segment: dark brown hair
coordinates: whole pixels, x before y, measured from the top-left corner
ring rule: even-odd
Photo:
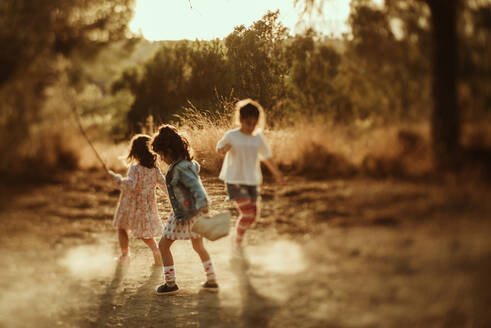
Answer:
[[[261,105],[257,102],[249,98],[238,101],[235,105],[235,110],[234,121],[237,126],[240,126],[240,119],[245,118],[252,117],[258,120],[256,127],[256,129],[262,130],[265,126],[265,115],[264,110]]]
[[[240,117],[243,118],[255,118],[256,120],[259,119],[259,115],[260,113],[258,109],[255,105],[251,103],[247,103],[247,104],[239,109]]]
[[[149,135],[137,134],[132,138],[131,143],[131,148],[129,153],[127,157],[127,161],[137,160],[140,164],[148,168],[152,168],[156,167],[155,162],[156,164],[156,155],[150,152],[148,144],[151,139]]]
[[[166,157],[170,157],[174,161],[179,159],[192,160],[193,158],[191,155],[191,149],[188,141],[185,137],[180,135],[177,130],[174,126],[168,124],[164,124],[159,127],[159,131],[153,138],[151,145],[153,151],[157,153],[162,154]]]

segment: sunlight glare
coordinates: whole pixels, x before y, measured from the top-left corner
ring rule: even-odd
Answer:
[[[269,272],[287,274],[296,274],[305,270],[305,263],[303,251],[299,244],[286,240],[280,240],[273,243],[264,244],[251,246],[249,251],[247,253],[250,257],[251,264],[260,266],[264,270]]]
[[[110,250],[100,246],[91,246],[87,245],[85,246],[79,246],[68,250],[66,254],[59,262],[62,266],[66,268],[75,276],[81,279],[92,279],[96,277],[101,277],[110,275],[114,269],[115,262],[111,254]]]
[[[225,37],[233,31],[234,27],[242,25],[249,26],[255,21],[259,20],[268,10],[273,11],[280,9],[280,21],[293,32],[298,32],[298,28],[302,28],[302,24],[298,24],[301,14],[299,6],[295,7],[293,0],[251,0],[247,1],[233,0],[216,0],[212,1],[200,0],[176,0],[172,1],[150,0],[136,0],[135,15],[130,24],[130,28],[134,33],[139,34],[149,40],[177,40],[184,39],[193,40],[197,39],[208,40]],[[315,20],[315,27],[324,33],[339,36],[349,30],[345,23],[349,13],[349,0],[326,1],[323,17]]]

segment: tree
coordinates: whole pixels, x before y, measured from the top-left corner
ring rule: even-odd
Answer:
[[[459,56],[460,62],[460,84],[464,84],[464,88],[459,91],[461,97],[459,100],[466,110],[462,112],[462,120],[480,121],[483,116],[489,116],[491,112],[491,6],[491,2],[486,6],[484,1],[478,0],[468,0],[460,16],[461,22],[458,27],[458,32],[460,48]]]
[[[116,0],[109,2],[94,0],[1,0],[0,7],[0,79],[0,151],[9,152],[9,156],[1,156],[0,170],[15,162],[16,154],[30,138],[36,124],[42,121],[40,109],[46,96],[45,89],[57,81],[58,74],[64,71],[71,56],[75,54],[87,58],[92,56],[100,49],[112,41],[127,37],[127,24],[131,18],[133,0]],[[13,143],[17,146],[12,149]]]
[[[134,95],[134,101],[128,113],[129,131],[133,132],[138,130],[141,124],[151,115],[159,121],[170,121],[185,106],[190,102],[201,108],[211,105],[211,100],[214,96],[215,91],[226,93],[231,89],[230,76],[224,53],[223,44],[218,40],[211,41],[179,41],[175,43],[164,43],[153,58],[144,64],[140,73],[137,68],[132,68],[124,72],[122,76],[114,83],[112,88],[113,94],[126,88]]]
[[[180,41],[174,44],[164,44],[152,59],[147,62],[140,73],[134,68],[124,72],[121,78],[113,84],[113,92],[117,92],[122,89],[128,89],[134,96],[134,101],[128,113],[128,118],[130,130],[133,133],[139,129],[139,125],[145,121],[148,116],[152,115],[160,121],[165,120],[170,120],[180,107],[184,104],[190,75],[189,59],[192,52],[190,42],[186,41]]]
[[[434,103],[432,119],[432,135],[433,147],[437,163],[442,168],[452,168],[457,165],[456,160],[459,153],[461,132],[459,112],[457,101],[458,50],[457,27],[457,12],[460,0],[426,0],[431,12],[432,39],[434,44],[433,51],[433,93]]]
[[[145,63],[142,70],[134,69],[127,70],[113,85],[113,93],[125,89],[130,90],[135,99],[128,114],[130,131],[136,131],[150,114],[159,121],[171,121],[189,102],[202,109],[216,104],[216,92],[220,95],[229,94],[240,98],[251,97],[268,107],[286,95],[285,86],[285,77],[288,71],[283,42],[288,38],[288,31],[278,20],[279,12],[267,12],[262,19],[255,22],[251,27],[239,26],[222,41],[180,41],[174,44],[167,43],[163,45],[154,58]]]
[[[222,95],[229,94],[232,87],[231,82],[231,76],[225,54],[226,49],[222,41],[217,39],[210,41],[195,41],[189,59],[189,63],[191,70],[191,74],[189,82],[189,95],[190,99],[194,105],[200,108],[205,108],[213,105],[210,100],[214,98],[215,92]]]
[[[336,94],[338,90],[337,89],[336,79],[341,61],[341,55],[335,50],[324,42],[324,40],[313,29],[309,29],[302,35],[297,35],[292,39],[287,47],[287,52],[289,71],[289,80],[291,84],[291,92],[293,95],[293,101],[298,102],[302,108],[311,113],[320,112],[327,114],[328,108],[332,108],[332,99],[339,99]]]
[[[406,119],[422,115],[426,116],[426,108],[430,98],[424,92],[427,88],[430,75],[429,49],[427,40],[429,36],[424,24],[428,15],[425,10],[425,6],[416,2],[405,2],[405,7],[393,2],[386,2],[384,7],[376,7],[368,0],[352,0],[351,5],[351,10],[349,22],[352,29],[352,38],[348,43],[346,55],[350,60],[353,72],[357,72],[366,83],[373,86],[372,90],[383,91],[380,96],[382,103],[377,104],[378,112],[392,118]]]
[[[431,125],[433,148],[436,162],[440,168],[450,168],[456,166],[460,145],[460,119],[457,101],[457,72],[458,60],[457,15],[461,4],[461,0],[416,0],[412,2],[421,2],[427,5],[430,12],[432,37],[432,49],[433,55],[431,61],[433,69],[433,105]],[[302,3],[308,13],[315,9],[320,10],[324,2],[329,0],[294,0],[295,3]],[[402,0],[386,0],[384,6],[396,5],[402,8],[407,6],[410,1]]]
[[[264,106],[269,107],[284,95],[284,81],[287,69],[283,44],[283,41],[287,39],[288,31],[279,21],[279,11],[266,13],[261,20],[257,21],[249,28],[242,26],[236,27],[232,33],[225,38],[227,60],[233,77],[232,83],[234,90],[234,94],[240,98],[247,97],[257,99]]]
[[[76,51],[82,52],[88,56],[94,54],[94,50],[112,41],[126,37],[126,26],[132,15],[132,5],[135,0],[116,0],[108,3],[95,0],[53,0],[48,2],[41,0],[3,0],[0,5],[0,43],[2,50],[0,59],[2,63],[0,78],[0,87],[21,73],[31,65],[41,56],[47,56],[44,61],[57,55],[68,56]]]

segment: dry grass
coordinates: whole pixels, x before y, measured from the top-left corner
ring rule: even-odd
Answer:
[[[345,178],[355,176],[425,178],[434,172],[428,123],[399,124],[383,125],[368,121],[357,121],[350,125],[336,124],[320,117],[310,119],[300,118],[287,124],[275,123],[273,128],[266,128],[264,134],[273,151],[274,160],[286,174],[327,178]],[[72,169],[76,167],[87,169],[102,167],[96,156],[71,119],[67,122],[59,122],[56,129],[46,126],[39,126],[31,143],[26,147],[22,155],[25,160],[19,167],[19,171],[26,170],[48,172],[58,169]],[[203,172],[215,175],[219,172],[223,158],[215,150],[216,144],[226,131],[234,127],[230,106],[221,115],[199,110],[191,106],[178,117],[175,123],[179,130],[189,139],[195,157],[201,164]],[[121,172],[127,170],[123,159],[129,152],[129,141],[114,144],[107,136],[98,135],[97,129],[92,129],[89,137],[108,168]],[[489,148],[491,132],[487,125],[463,125],[463,146],[480,144]],[[153,135],[159,128],[150,117],[142,127],[142,133]]]
[[[268,128],[263,132],[273,151],[275,161],[286,174],[324,178],[347,178],[355,176],[367,176],[379,178],[390,177],[416,179],[426,178],[435,172],[430,144],[430,132],[428,123],[381,125],[373,125],[369,122],[357,122],[350,125],[334,124],[324,120],[318,119],[308,121],[299,119],[292,124]],[[215,150],[216,144],[226,131],[234,127],[230,114],[214,115],[194,109],[188,109],[175,124],[190,142],[195,158],[200,162],[203,172],[215,175],[219,172],[223,159]],[[113,144],[102,141],[94,144],[108,167],[114,170],[121,171],[125,170],[125,165],[121,158],[127,155],[129,146],[128,142]],[[464,125],[463,145],[489,145],[489,130]],[[83,168],[101,167],[90,148],[84,140],[78,140],[79,145],[70,149],[76,149],[79,166]],[[143,132],[152,135],[158,128],[150,119],[142,128]]]
[[[129,151],[129,142],[115,143],[110,143],[106,141],[100,141],[93,143],[93,145],[108,168],[115,171],[122,171],[126,169],[124,159],[127,155]],[[102,165],[98,159],[94,152],[88,144],[84,142],[79,149],[80,156],[79,167],[86,169],[100,168]]]
[[[350,177],[357,174],[365,174],[375,176],[406,176],[413,177],[427,174],[432,168],[428,142],[428,129],[424,125],[409,127],[380,127],[334,126],[328,123],[313,123],[297,122],[292,126],[277,127],[263,131],[273,151],[274,160],[285,173],[299,175],[322,177]],[[36,137],[26,147],[21,155],[24,160],[18,168],[19,172],[30,170],[32,175],[40,175],[62,169],[72,169],[77,167],[85,169],[101,168],[102,166],[92,149],[76,128],[67,126],[54,129],[45,129],[36,133]],[[231,119],[204,114],[200,116],[199,112],[187,112],[193,116],[183,116],[177,126],[189,140],[195,157],[201,164],[203,172],[218,175],[223,158],[214,150],[218,141],[232,126]],[[121,172],[126,170],[124,160],[129,150],[129,141],[114,144],[106,139],[89,136],[100,156],[108,168]],[[151,135],[157,130],[156,126],[151,127],[147,125],[144,132]]]
[[[336,125],[319,117],[311,120],[302,119],[296,120],[293,124],[283,125],[276,124],[275,128],[265,130],[264,134],[272,148],[275,162],[284,170],[293,174],[329,177],[348,177],[360,173],[372,175],[391,175],[422,176],[432,171],[431,155],[428,144],[428,126],[424,124],[381,126],[375,127],[369,122],[359,122],[349,125]],[[206,171],[217,173],[220,167],[222,159],[215,151],[216,143],[228,129],[233,127],[230,113],[219,115],[213,115],[193,109],[185,112],[180,118],[179,128],[188,137],[197,157]]]
[[[200,163],[204,171],[215,174],[219,172],[223,158],[216,151],[216,145],[220,138],[224,135],[226,131],[233,127],[231,111],[223,114],[213,114],[206,112],[202,112],[195,108],[191,107],[186,109],[182,115],[178,117],[180,122],[176,124],[183,134],[189,141],[193,149],[193,153],[195,157]]]

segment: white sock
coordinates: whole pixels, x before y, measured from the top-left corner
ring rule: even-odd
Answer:
[[[175,283],[175,272],[174,265],[170,265],[172,266],[165,266],[163,267],[163,271],[166,283],[168,282],[172,284]]]
[[[211,260],[209,260],[202,263],[206,274],[207,281],[211,281],[210,280],[214,281],[216,280],[216,276],[214,270]]]

